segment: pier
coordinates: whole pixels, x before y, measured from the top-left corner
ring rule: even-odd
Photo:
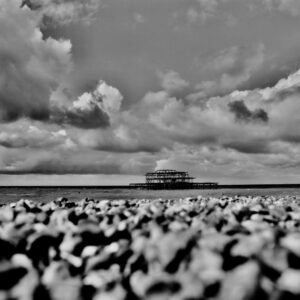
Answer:
[[[218,183],[214,182],[194,182],[195,178],[190,176],[188,172],[184,172],[173,170],[159,170],[154,172],[150,172],[146,174],[146,183],[136,183],[130,184],[130,187],[139,189],[160,190],[173,190],[180,189],[178,190],[187,189],[214,189],[218,188]]]

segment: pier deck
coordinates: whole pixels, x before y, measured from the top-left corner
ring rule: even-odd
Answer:
[[[170,190],[174,190],[179,189],[177,190],[188,189],[217,189],[218,187],[218,183],[212,183],[209,182],[205,183],[199,183],[179,184],[181,183],[173,184],[168,184],[160,183],[162,184],[153,183],[155,184],[139,183],[130,184],[131,189],[132,188],[140,189],[159,190],[165,190],[163,189]]]

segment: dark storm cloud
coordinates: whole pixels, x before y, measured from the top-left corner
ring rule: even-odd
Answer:
[[[70,125],[79,128],[83,129],[87,129],[104,128],[109,127],[110,123],[110,119],[108,114],[95,104],[88,110],[81,110],[72,108],[64,110],[54,109],[51,113],[50,121],[56,124],[65,125]]]
[[[31,9],[34,10],[40,9],[42,6],[41,4],[32,2],[31,0],[23,0],[21,4],[21,8],[24,8],[22,7],[26,6]]]
[[[71,23],[71,22],[84,21],[88,23],[92,20],[98,9],[101,3],[101,0],[83,0],[85,1],[77,0],[23,0],[21,4],[21,8],[26,6],[30,9],[41,13],[42,18],[43,22],[47,23],[48,21],[65,25]]]
[[[268,122],[269,118],[267,113],[265,110],[261,109],[256,109],[253,111],[250,110],[242,100],[238,100],[229,103],[228,106],[230,110],[234,115],[237,121],[248,122]]]
[[[50,113],[47,107],[30,107],[29,109],[22,107],[19,106],[13,103],[14,102],[9,100],[13,99],[9,97],[0,93],[0,121],[3,123],[7,123],[16,121],[21,118],[26,117],[30,118],[31,120],[44,121],[48,121],[49,119]]]
[[[0,74],[2,81],[0,84],[0,121],[5,122],[9,122],[14,121],[24,116],[27,116],[35,120],[46,120],[49,116],[49,111],[47,105],[46,99],[49,98],[50,92],[50,87],[48,83],[27,73],[25,69],[24,62],[19,58],[11,53],[7,53],[6,51],[2,51],[0,46]]]
[[[20,149],[6,149],[0,147],[0,174],[40,174],[44,175],[53,174],[61,175],[68,174],[130,174],[145,173],[146,171],[155,167],[155,159],[150,155],[142,153],[137,153],[133,156],[126,154],[116,154],[112,155],[108,153],[92,151],[85,149],[82,151],[63,150],[63,149],[56,151],[45,151],[42,149],[38,149],[34,154],[30,149],[21,151]]]
[[[14,104],[13,101],[9,101],[11,98],[0,93],[0,120],[3,123],[7,123],[16,121],[24,117],[34,120],[61,125],[70,125],[74,127],[85,129],[105,128],[110,125],[110,120],[109,115],[105,112],[99,107],[95,105],[88,110],[78,110],[71,108],[62,109],[53,107],[51,109],[48,107],[25,107]]]
[[[279,102],[282,101],[284,101],[290,98],[291,97],[299,97],[300,93],[300,85],[296,84],[298,85],[293,86],[289,86],[281,90],[277,91],[274,93],[274,97],[273,101],[276,100]]]
[[[268,140],[250,140],[246,141],[240,140],[238,141],[226,142],[222,144],[223,147],[233,149],[239,152],[247,154],[266,154],[271,153],[271,151]]]
[[[293,132],[288,132],[286,133],[282,136],[280,137],[282,141],[284,141],[290,143],[294,146],[297,146],[297,144],[300,144],[300,136],[297,132],[293,134]]]
[[[156,153],[160,151],[161,147],[157,145],[132,145],[134,146],[127,145],[123,145],[120,143],[116,143],[114,144],[102,145],[98,145],[94,147],[92,147],[92,149],[114,153],[135,153],[139,152]]]
[[[154,153],[152,154],[157,153],[161,151],[163,147],[163,145],[159,144],[149,143],[142,141],[137,142],[139,143],[131,144],[122,144],[122,141],[115,140],[117,141],[110,141],[109,143],[105,144],[102,142],[98,141],[98,142],[99,143],[91,148],[97,150],[101,151],[105,151],[115,153],[134,153],[141,152]]]
[[[6,148],[23,148],[27,146],[27,145],[26,141],[22,140],[23,139],[17,140],[13,140],[13,141],[8,139],[6,140],[2,139],[4,140],[0,140],[0,145]]]
[[[0,174],[39,174],[43,175],[52,174],[60,175],[69,174],[118,174],[122,172],[121,168],[119,164],[100,162],[93,162],[75,161],[59,159],[49,157],[49,159],[42,160],[32,165],[24,165],[18,168],[0,169]]]

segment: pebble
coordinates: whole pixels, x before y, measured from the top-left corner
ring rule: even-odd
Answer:
[[[221,288],[219,300],[239,300],[256,299],[257,291],[259,284],[260,277],[260,272],[259,265],[256,263],[251,261],[242,265],[237,267],[228,274],[225,278]]]
[[[288,269],[284,271],[278,281],[278,287],[282,290],[290,292],[295,295],[300,296],[300,271],[297,271],[292,269]]]
[[[282,246],[287,249],[291,252],[300,257],[300,232],[295,232],[297,233],[293,233],[289,234],[283,238],[282,237],[281,244]]]
[[[118,300],[157,299],[183,300],[188,299],[248,300],[261,299],[295,299],[300,296],[300,204],[294,197],[249,197],[243,196],[212,198],[200,197],[175,200],[165,200],[161,199],[107,200],[84,199],[78,202],[73,202],[63,197],[45,204],[23,199],[0,207],[0,299],[91,300],[114,299]]]

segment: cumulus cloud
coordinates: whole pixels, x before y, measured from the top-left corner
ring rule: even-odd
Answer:
[[[268,120],[268,115],[265,110],[261,109],[257,109],[253,111],[249,110],[249,109],[242,100],[238,100],[231,102],[228,104],[230,111],[234,114],[237,121],[248,122],[254,121],[254,122],[258,121],[259,122],[267,122]]]
[[[157,168],[171,168],[175,167],[184,170],[188,169],[192,175],[197,176],[199,180],[218,181],[224,183],[241,182],[248,183],[253,183],[257,184],[258,182],[271,183],[294,182],[295,178],[300,174],[297,170],[297,161],[299,161],[299,148],[291,154],[291,147],[287,145],[283,147],[285,151],[282,149],[277,153],[261,153],[253,152],[256,154],[239,152],[234,149],[221,147],[216,145],[212,146],[193,146],[181,145],[176,147],[166,156],[157,162]],[[282,169],[287,169],[290,171],[282,174]]]
[[[60,98],[56,99],[52,98],[53,103],[51,110],[50,121],[59,124],[68,124],[77,127],[86,129],[97,128],[104,128],[109,126],[111,121],[116,115],[119,112],[123,98],[119,90],[109,85],[103,81],[100,81],[94,91],[90,92],[86,92],[80,96],[79,96],[77,100],[58,106]]]
[[[107,113],[112,121],[109,127],[90,130],[73,129],[72,141],[77,146],[70,149],[60,148],[63,153],[57,157],[52,153],[54,164],[50,163],[51,159],[42,155],[40,159],[29,155],[23,159],[17,156],[13,159],[6,159],[1,169],[3,173],[49,173],[53,172],[59,174],[72,173],[127,173],[131,174],[142,173],[152,169],[157,165],[195,170],[206,170],[203,174],[214,177],[217,173],[217,167],[221,168],[220,174],[228,172],[233,176],[238,176],[245,166],[254,172],[264,172],[269,168],[277,168],[276,160],[283,166],[290,168],[295,165],[300,155],[300,147],[299,122],[300,106],[298,100],[300,90],[296,88],[300,83],[299,71],[269,88],[239,91],[222,96],[208,98],[204,106],[171,95],[168,91],[149,92],[139,103],[125,111],[120,110],[122,100],[117,91],[102,82],[86,98],[91,100],[82,102],[80,107],[90,103],[98,92],[102,96],[98,98],[101,109]],[[103,91],[116,101],[104,101]],[[23,150],[22,146],[15,145],[13,149]],[[65,134],[69,136],[70,127]],[[4,146],[5,136],[1,138]],[[50,139],[51,134],[46,136]]]
[[[131,114],[125,115],[121,123],[114,128],[109,128],[105,130],[86,132],[79,137],[79,145],[85,148],[89,148],[101,151],[105,151],[115,153],[131,153],[135,154],[141,152],[155,154],[170,146],[170,141],[150,125],[147,121],[142,124],[141,119],[132,116],[132,111]]]
[[[165,72],[158,72],[157,74],[161,82],[161,84],[162,88],[172,94],[173,93],[180,92],[189,87],[189,83],[180,76],[180,74],[172,70]]]
[[[53,110],[53,114],[51,116],[51,121],[58,124],[66,124],[85,129],[103,127],[108,127],[110,123],[108,114],[102,110],[99,104],[94,99],[89,97],[88,94],[85,94],[81,96],[80,95],[79,99],[73,102],[72,106],[62,109]]]
[[[49,118],[49,98],[53,90],[59,85],[61,81],[68,73],[72,67],[71,54],[71,44],[69,40],[56,40],[50,37],[44,40],[43,35],[38,26],[38,17],[28,9],[20,9],[18,0],[0,0],[0,22],[1,33],[0,40],[0,121],[5,122],[14,121],[23,117],[28,117],[37,120],[45,120]]]
[[[65,130],[61,129],[56,131],[47,130],[46,128],[37,128],[39,127],[23,122],[21,122],[6,128],[2,128],[0,135],[0,145],[7,148],[17,148],[40,149],[71,149],[75,147],[74,143]]]
[[[25,117],[36,120],[66,124],[82,128],[108,127],[111,119],[120,108],[123,97],[118,90],[108,85],[104,82],[100,82],[96,89],[90,93],[85,93],[77,99],[68,99],[68,96],[64,95],[67,100],[61,98],[54,102],[53,95],[72,69],[71,41],[61,39],[57,40],[49,37],[45,40],[39,26],[39,19],[34,12],[25,7],[21,9],[17,0],[1,0],[0,25],[2,32],[0,40],[0,122],[11,122]],[[33,7],[63,4],[64,2],[46,1],[42,3],[32,2]],[[74,1],[65,4],[76,5]],[[76,4],[80,6],[89,4]]]
[[[39,27],[39,17],[32,11],[25,6],[21,10],[19,1],[15,0],[10,1],[1,0],[0,23],[1,32],[0,41],[0,119],[2,123],[15,121],[24,118],[61,124],[66,124],[82,128],[108,127],[111,119],[119,109],[123,98],[119,91],[101,81],[94,92],[82,94],[78,99],[70,99],[69,95],[57,92],[72,69],[73,64],[71,54],[71,41],[62,39],[56,39],[49,37],[45,39]],[[45,1],[42,5],[50,5],[52,2]],[[72,2],[65,2],[71,5],[77,5]],[[59,3],[53,2],[55,6]]]
[[[66,23],[81,16],[81,6],[89,2],[65,1],[29,1],[20,8],[20,0],[1,1],[0,17],[0,78],[0,174],[100,174],[123,173],[130,174],[143,173],[157,167],[174,167],[182,169],[201,170],[209,178],[218,174],[239,176],[245,167],[251,172],[264,172],[264,168],[291,167],[296,166],[300,158],[300,142],[299,125],[300,105],[298,100],[300,95],[300,70],[268,88],[247,89],[248,83],[266,62],[266,50],[262,44],[247,48],[232,47],[219,52],[205,66],[211,80],[200,83],[193,94],[186,96],[191,85],[174,70],[158,73],[162,90],[149,92],[137,103],[129,107],[122,106],[123,96],[119,90],[103,81],[99,82],[95,88],[78,96],[61,84],[72,69],[71,42],[64,39],[45,38],[40,28],[40,14],[59,22],[66,5],[79,5],[76,11],[71,9],[70,15],[66,15]],[[200,1],[202,9],[214,15],[217,8],[217,1]],[[58,13],[54,16],[54,7]]]
[[[77,22],[80,20],[85,22],[90,23],[98,9],[101,4],[101,0],[86,0],[82,1],[78,0],[22,0],[21,7],[27,6],[29,8],[40,13],[43,21],[47,20],[64,25],[73,22]]]
[[[237,90],[225,95],[206,97],[204,104],[172,96],[166,91],[152,92],[147,94],[139,104],[139,109],[134,113],[141,119],[149,124],[147,128],[154,128],[157,134],[164,137],[169,146],[164,149],[173,149],[175,145],[197,146],[212,145],[227,149],[231,149],[235,152],[247,155],[250,161],[253,153],[273,155],[277,156],[285,153],[287,160],[293,158],[295,154],[291,151],[286,155],[287,148],[278,147],[278,143],[285,143],[292,149],[297,149],[300,141],[300,136],[297,129],[300,125],[299,120],[300,108],[298,99],[300,95],[300,71],[298,71],[268,88],[239,91]],[[229,59],[223,66],[228,69],[233,68]]]
[[[196,91],[187,97],[193,100],[199,98],[208,98],[214,96],[227,94],[239,88],[244,85],[261,69],[264,64],[266,59],[265,47],[263,44],[259,44],[254,47],[245,48],[236,46],[223,50],[208,63],[205,66],[206,71],[212,73],[217,79],[202,82],[196,85]]]

